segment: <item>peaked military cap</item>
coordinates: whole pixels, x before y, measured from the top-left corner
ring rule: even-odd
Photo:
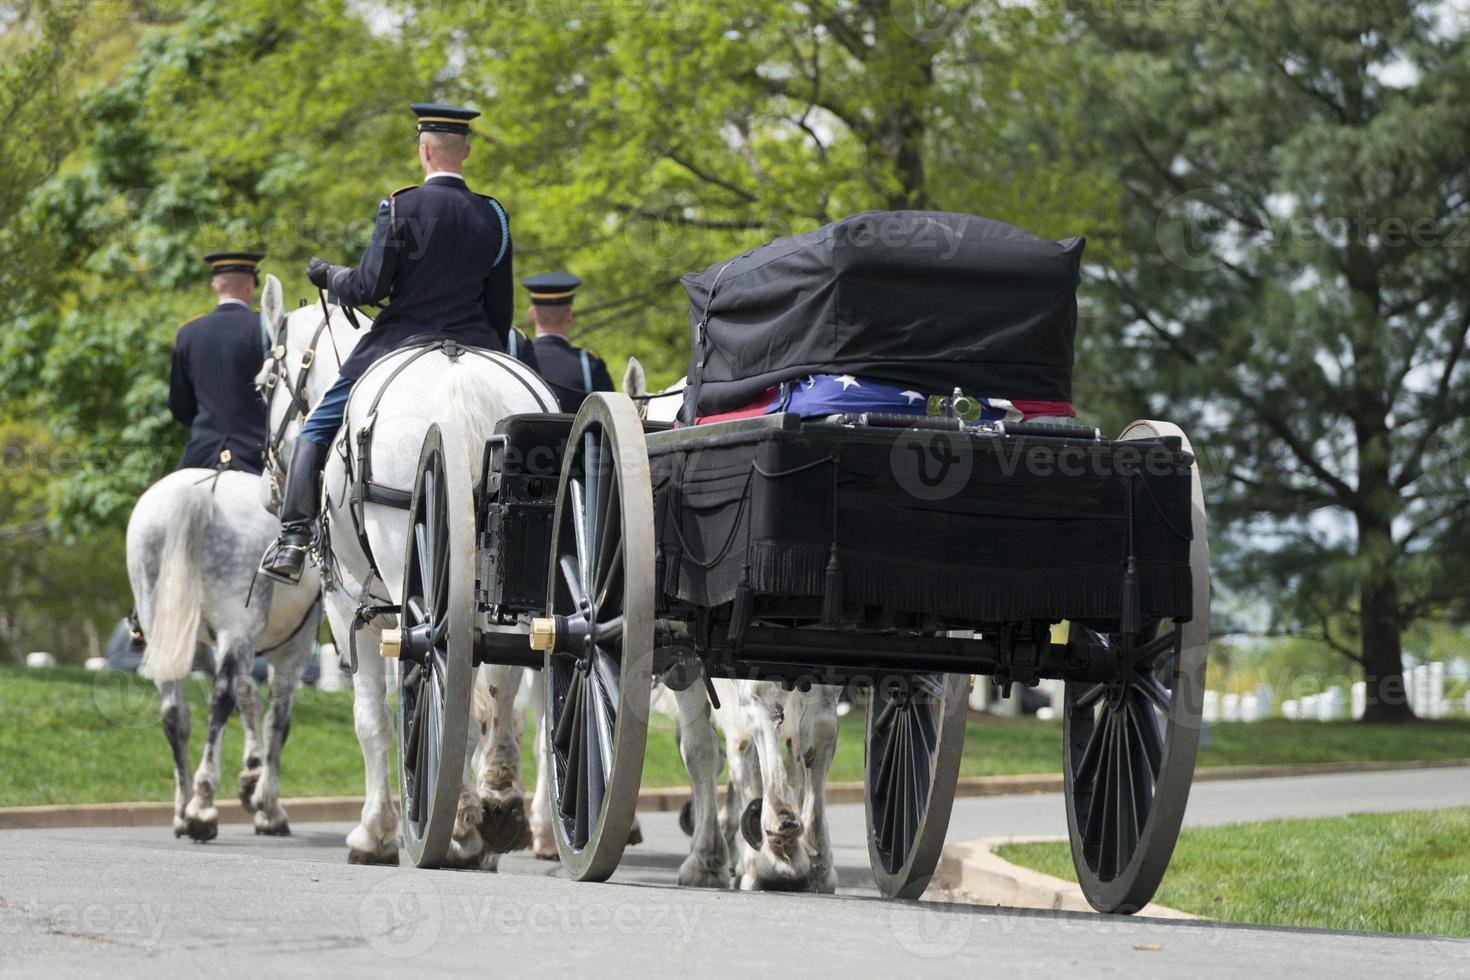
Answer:
[[[580,286],[582,280],[574,274],[562,272],[541,274],[524,279],[522,283],[530,292],[533,305],[567,305],[572,303],[576,289]]]
[[[466,135],[470,132],[469,122],[481,115],[478,111],[450,105],[430,103],[413,103],[410,108],[418,117],[418,133],[439,132]]]
[[[232,272],[240,272],[258,275],[260,262],[266,255],[262,252],[240,251],[222,251],[205,254],[204,259],[211,267],[211,275]]]

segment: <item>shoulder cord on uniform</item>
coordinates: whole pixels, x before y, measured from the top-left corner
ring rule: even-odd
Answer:
[[[591,394],[593,390],[593,385],[590,356],[587,350],[583,349],[580,352],[580,361],[585,394]]]

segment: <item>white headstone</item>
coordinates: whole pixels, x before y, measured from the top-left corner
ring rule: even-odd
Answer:
[[[27,653],[25,663],[28,668],[46,668],[55,667],[57,662],[55,656],[49,652],[39,651]]]
[[[345,679],[340,666],[340,660],[334,643],[320,644],[318,651],[319,655],[320,671],[317,685],[320,690],[331,692],[346,690],[350,682]]]
[[[1344,693],[1341,687],[1334,686],[1328,689],[1322,700],[1322,711],[1319,716],[1321,720],[1326,721],[1336,720],[1342,716],[1346,706]]]
[[[1427,695],[1425,703],[1426,716],[1432,718],[1443,718],[1446,713],[1446,707],[1444,695],[1445,677],[1445,671],[1443,662],[1435,661],[1427,665],[1426,679]]]
[[[1223,713],[1223,720],[1226,722],[1236,722],[1240,721],[1240,695],[1233,693],[1226,693],[1223,697],[1222,701]]]
[[[1220,697],[1219,692],[1206,690],[1203,696],[1202,719],[1205,724],[1217,724],[1220,719]]]
[[[1298,711],[1299,706],[1297,700],[1289,699],[1282,703],[1282,713],[1284,718],[1288,720],[1297,720],[1299,716]]]
[[[1366,682],[1358,681],[1351,686],[1351,717],[1355,720],[1361,719],[1366,710]]]
[[[1257,696],[1251,692],[1240,696],[1239,707],[1239,720],[1246,723],[1252,723],[1259,720]]]
[[[107,660],[103,657],[98,656],[96,657],[90,657],[83,663],[86,670],[95,672],[105,670],[107,666]]]
[[[979,712],[985,711],[989,707],[990,684],[989,677],[982,675],[972,677],[973,683],[968,700],[970,709]]]

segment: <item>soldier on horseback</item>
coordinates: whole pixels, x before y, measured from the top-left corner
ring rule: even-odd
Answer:
[[[168,405],[176,421],[191,427],[189,442],[176,468],[232,468],[259,475],[267,429],[266,406],[254,384],[265,349],[260,315],[249,307],[259,281],[258,268],[263,252],[214,252],[204,257],[211,267],[210,284],[219,301],[214,310],[186,322],[178,331],[173,351]]]
[[[341,425],[353,383],[375,361],[425,333],[449,334],[465,345],[506,352],[513,308],[512,246],[507,213],[498,200],[470,191],[461,172],[470,151],[468,123],[480,113],[455,106],[419,103],[411,107],[418,117],[419,159],[426,175],[424,183],[396,190],[379,205],[373,237],[356,269],[332,265],[319,258],[311,258],[306,273],[314,284],[333,293],[345,307],[389,303],[342,367],[340,377],[305,423],[291,459],[281,512],[282,534],[262,560],[262,572],[289,583],[299,579],[320,507],[319,481],[329,447]]]

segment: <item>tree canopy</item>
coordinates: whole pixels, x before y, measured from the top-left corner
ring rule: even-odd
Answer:
[[[665,383],[685,371],[688,319],[679,277],[765,241],[871,208],[927,207],[985,214],[1051,237],[1088,236],[1076,401],[1111,431],[1128,418],[1151,414],[1185,424],[1205,460],[1223,582],[1274,613],[1273,628],[1335,644],[1380,679],[1397,677],[1400,633],[1421,617],[1466,617],[1467,530],[1467,194],[1470,75],[1462,25],[1435,2],[1315,4],[1266,0],[1131,12],[996,0],[756,0],[740,5],[464,0],[205,0],[117,0],[104,4],[0,4],[0,167],[0,278],[10,319],[0,338],[0,398],[9,417],[40,420],[16,437],[71,449],[67,467],[35,476],[49,506],[48,540],[117,534],[139,492],[171,467],[185,436],[164,408],[168,353],[177,325],[209,304],[200,254],[219,247],[262,248],[290,295],[311,296],[302,267],[309,256],[355,263],[384,193],[418,179],[408,102],[430,99],[480,108],[467,178],[508,205],[519,276],[567,268],[584,277],[573,336],[613,362],[634,353]]]

